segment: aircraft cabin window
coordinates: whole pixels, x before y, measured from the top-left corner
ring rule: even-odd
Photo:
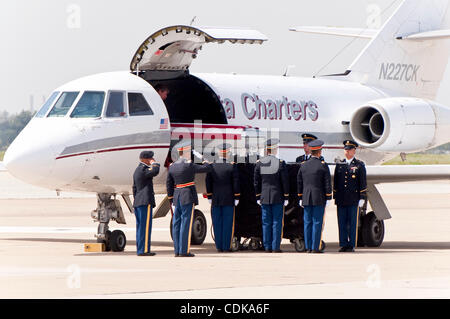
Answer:
[[[46,101],[41,108],[36,114],[35,117],[40,118],[44,117],[47,112],[52,105],[59,93],[58,91],[54,92],[53,92],[49,98]]]
[[[72,118],[96,118],[101,116],[104,100],[105,94],[104,92],[90,91],[86,91],[83,95],[78,102],[76,106],[70,116]]]
[[[77,97],[79,93],[80,92],[63,92],[58,99],[56,103],[50,112],[48,116],[49,117],[61,117],[65,116],[71,107],[73,103]]]
[[[109,94],[109,98],[106,111],[106,117],[122,117],[126,115],[124,107],[124,93],[122,92],[112,92]]]
[[[152,110],[146,100],[142,93],[128,93],[129,112],[130,116],[132,116],[153,115],[154,114]]]

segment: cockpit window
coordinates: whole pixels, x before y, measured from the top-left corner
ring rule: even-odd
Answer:
[[[65,116],[71,107],[73,103],[77,97],[79,93],[80,92],[63,92],[50,112],[48,116],[49,117],[61,117]]]
[[[93,118],[100,117],[102,112],[103,105],[105,94],[104,92],[87,91],[83,94],[70,116],[70,117],[75,118]]]
[[[40,118],[44,117],[47,112],[52,105],[59,93],[58,91],[54,92],[53,92],[43,105],[40,110],[36,113],[35,117]]]
[[[153,115],[154,114],[151,108],[142,93],[128,93],[129,112],[130,116],[132,116]]]
[[[122,117],[126,115],[124,107],[124,92],[110,92],[106,111],[106,117]]]

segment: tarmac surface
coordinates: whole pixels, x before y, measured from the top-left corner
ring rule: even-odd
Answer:
[[[282,239],[283,254],[268,254],[258,251],[243,251],[232,253],[217,253],[210,233],[211,220],[207,200],[201,199],[198,208],[205,213],[208,223],[208,235],[203,245],[190,247],[197,256],[193,258],[174,258],[169,229],[170,216],[153,220],[152,250],[158,254],[153,257],[136,257],[134,216],[125,210],[127,225],[110,224],[111,229],[123,229],[128,241],[124,252],[85,253],[82,244],[95,241],[96,224],[91,221],[90,212],[96,207],[96,198],[90,194],[63,194],[59,197],[53,192],[26,185],[14,179],[6,172],[0,172],[0,298],[226,298],[450,298],[450,181],[391,184],[380,185],[380,190],[394,218],[385,221],[386,232],[384,244],[378,248],[359,248],[356,253],[338,253],[338,231],[335,205],[327,208],[323,239],[327,242],[326,254],[297,253],[288,239]]]

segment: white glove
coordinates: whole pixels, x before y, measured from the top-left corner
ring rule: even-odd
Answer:
[[[209,204],[212,205],[212,199],[208,199]]]
[[[365,200],[364,199],[360,199],[358,205],[359,207],[363,207],[363,206],[365,202]]]
[[[171,205],[172,209],[173,214],[175,211],[175,205]]]
[[[239,200],[234,200],[234,206],[238,206],[239,202]]]
[[[302,207],[303,207],[302,200],[299,200],[299,206]]]
[[[324,206],[329,207],[330,203],[330,200],[327,200],[326,203],[326,205]]]
[[[261,201],[259,200],[257,200],[257,204],[261,206]]]
[[[284,206],[287,206],[289,202],[290,201],[286,200],[284,202]]]

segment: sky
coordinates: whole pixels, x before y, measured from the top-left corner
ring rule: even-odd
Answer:
[[[393,12],[400,2],[399,0],[254,0],[229,0],[225,1],[207,0],[174,0],[168,1],[136,0],[5,0],[0,3],[0,38],[3,44],[0,53],[0,110],[16,113],[22,110],[39,109],[45,98],[58,86],[80,77],[96,73],[123,70],[129,70],[129,64],[137,48],[148,36],[162,27],[179,24],[190,24],[195,16],[193,26],[237,27],[255,29],[265,34],[270,39],[262,45],[214,44],[205,45],[198,57],[191,65],[191,72],[203,72],[282,75],[288,66],[294,66],[289,75],[310,77],[319,74],[339,73],[345,71],[368,42],[363,39],[356,40],[325,35],[304,34],[289,31],[289,27],[304,25],[378,28]],[[438,101],[450,100],[450,92],[438,95]]]

